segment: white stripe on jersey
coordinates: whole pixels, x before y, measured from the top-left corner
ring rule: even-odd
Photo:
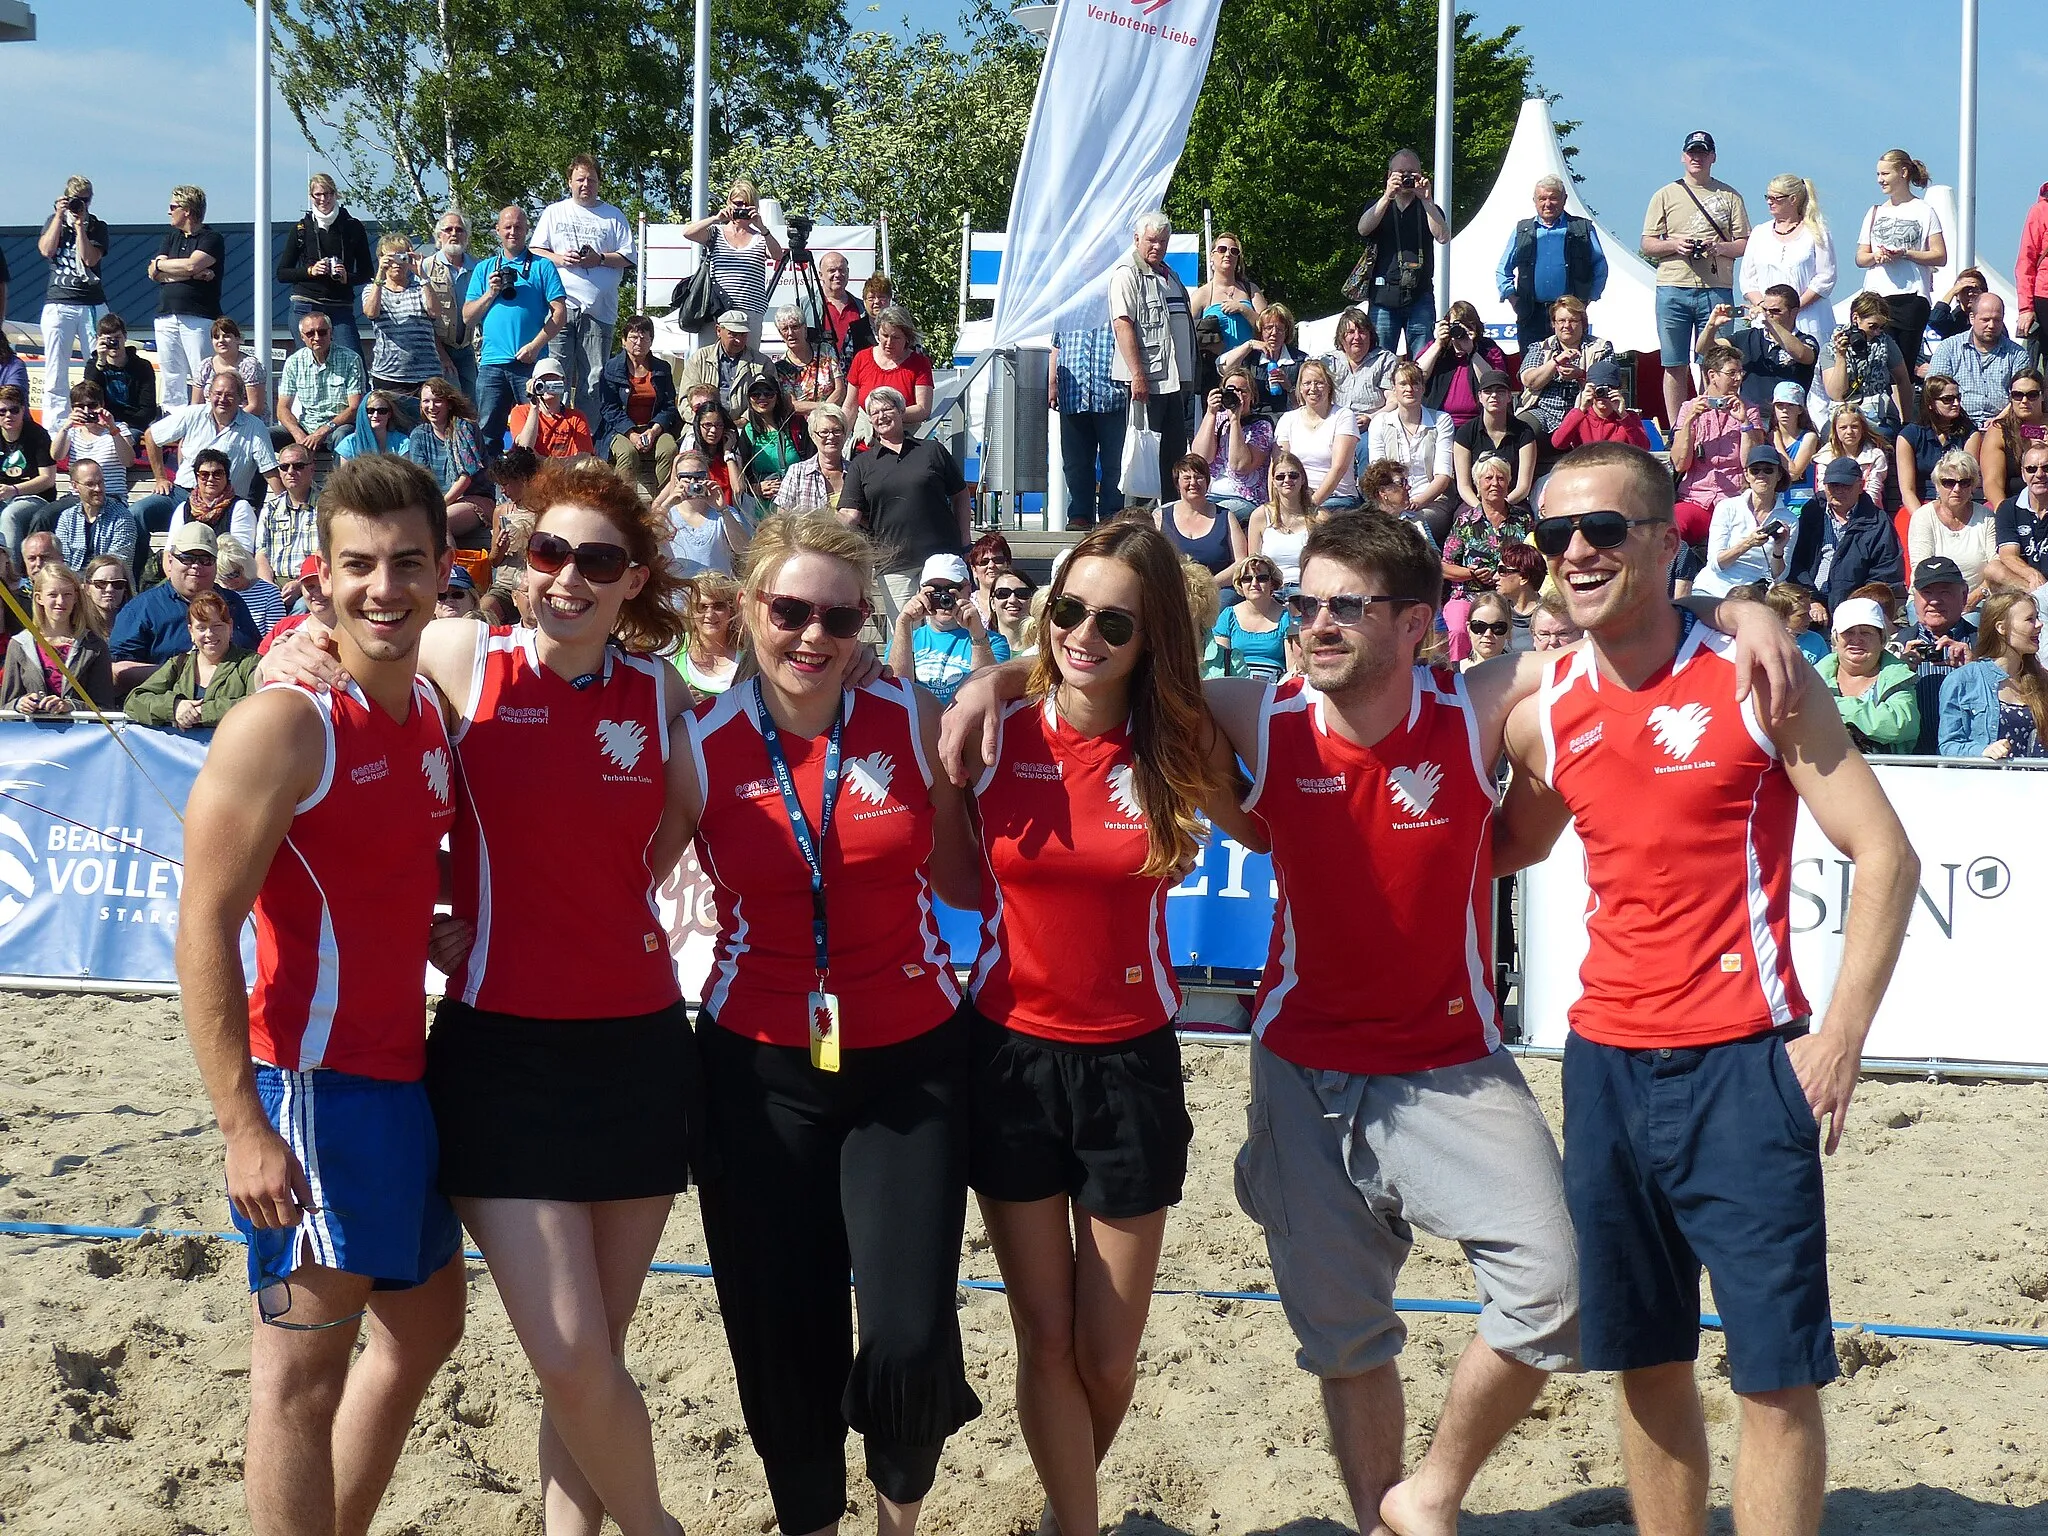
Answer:
[[[322,1066],[337,1010],[340,973],[340,959],[328,897],[311,865],[288,833],[284,845],[297,858],[320,901],[319,931],[315,949],[316,977],[308,1002],[306,1024],[301,1036],[295,1068],[302,1071]]]
[[[1282,980],[1268,995],[1252,1026],[1253,1037],[1262,1039],[1267,1027],[1279,1014],[1286,998],[1298,982],[1297,959],[1297,944],[1287,880],[1276,871],[1279,890],[1278,916],[1282,926],[1282,944],[1278,959]]]
[[[1790,1024],[1793,1015],[1780,974],[1780,953],[1771,930],[1768,914],[1768,895],[1764,888],[1755,835],[1756,817],[1769,771],[1768,767],[1759,777],[1752,796],[1750,813],[1745,822],[1744,856],[1745,868],[1745,898],[1749,929],[1756,958],[1756,974],[1775,1025]]]
[[[1476,903],[1468,898],[1466,904],[1465,958],[1474,1004],[1482,1025],[1482,1038],[1489,1054],[1502,1044],[1497,1027],[1497,1004],[1493,989],[1493,978],[1483,955],[1480,922],[1492,919],[1492,888],[1489,881],[1483,887],[1485,894]],[[1480,864],[1490,856],[1490,837],[1482,840],[1476,852],[1471,881],[1475,892],[1481,889]]]
[[[1169,1022],[1179,1011],[1181,1003],[1166,945],[1171,942],[1164,935],[1164,906],[1170,887],[1163,881],[1156,883],[1148,918],[1151,932],[1157,941],[1148,957],[1153,984]]]

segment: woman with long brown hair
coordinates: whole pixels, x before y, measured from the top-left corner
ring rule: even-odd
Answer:
[[[677,806],[687,750],[677,738],[690,698],[679,673],[658,655],[674,649],[685,622],[656,514],[613,468],[589,459],[544,462],[524,493],[535,519],[520,577],[532,627],[491,629],[466,618],[434,619],[421,638],[420,670],[444,695],[454,716],[453,916],[437,921],[433,961],[450,976],[428,1041],[426,1082],[440,1138],[440,1183],[478,1244],[542,1390],[539,1461],[549,1536],[594,1533],[607,1513],[629,1536],[667,1536],[681,1529],[661,1506],[647,1410],[623,1359],[626,1330],[701,1125],[699,1063],[654,897],[694,830]],[[318,626],[311,619],[268,656],[265,676],[320,681]]]
[[[1165,935],[1165,898],[1202,847],[1202,813],[1250,844],[1256,834],[1238,809],[1233,753],[1208,713],[1199,676],[1200,650],[1174,545],[1147,523],[1119,520],[1084,537],[1054,579],[1024,697],[1004,707],[993,762],[970,761],[985,862],[982,946],[970,986],[976,1012],[970,1177],[1003,1274],[1018,1344],[1018,1416],[1058,1531],[1097,1530],[1097,1470],[1128,1408],[1169,1206],[1180,1200],[1190,1134],[1172,1020],[1181,1003]]]
[[[2002,592],[1986,600],[1980,611],[1974,661],[1953,671],[1943,682],[1940,695],[1939,752],[1947,757],[1981,757],[1996,760],[2048,757],[2048,672],[2040,662],[2041,624],[2038,603],[2030,593]]]

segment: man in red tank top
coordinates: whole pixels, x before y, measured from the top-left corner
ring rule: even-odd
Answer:
[[[1733,667],[1667,596],[1678,545],[1670,474],[1639,448],[1601,443],[1567,455],[1549,481],[1535,539],[1587,639],[1550,657],[1542,690],[1514,708],[1507,737],[1515,772],[1496,828],[1496,862],[1503,873],[1542,857],[1568,820],[1586,848],[1589,946],[1564,1066],[1566,1192],[1579,1242],[1583,1359],[1587,1368],[1620,1372],[1621,1442],[1639,1529],[1649,1534],[1704,1531],[1710,1462],[1695,1381],[1702,1266],[1712,1281],[1742,1422],[1732,1501],[1737,1532],[1816,1533],[1821,1520],[1827,1458],[1818,1387],[1835,1376],[1819,1149],[1839,1144],[1866,1034],[1899,952],[1919,870],[1900,824],[1818,680],[1807,675],[1773,720],[1737,692]],[[1842,958],[1821,1030],[1809,1034],[1808,1009],[1789,961],[1790,847],[1798,802],[1856,867]]]
[[[247,1235],[254,1308],[245,1489],[255,1533],[367,1532],[428,1382],[460,1338],[465,1301],[459,1227],[436,1187],[437,1144],[423,1089],[427,939],[438,883],[438,844],[453,819],[452,758],[438,693],[415,673],[417,647],[449,568],[444,501],[430,475],[405,460],[373,455],[339,467],[322,494],[319,522],[321,576],[332,598],[338,657],[350,681],[326,696],[280,684],[239,704],[225,717],[188,801],[185,844],[194,851],[181,898],[177,959],[187,1029],[226,1144],[226,1186],[237,1226]],[[239,934],[254,908],[260,965],[253,996],[245,992]],[[349,1362],[365,1310],[377,1319],[356,1369]]]

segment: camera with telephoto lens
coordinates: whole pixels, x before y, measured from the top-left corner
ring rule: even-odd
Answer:
[[[81,215],[85,212],[87,205],[86,200],[81,196],[66,197],[64,204],[66,210],[75,216]]]
[[[1714,257],[1713,243],[1702,239],[1689,242],[1687,252],[1688,258],[1695,261],[1703,261],[1710,260]]]
[[[1469,339],[1471,334],[1467,327],[1457,322],[1449,322],[1447,328],[1447,338],[1454,339],[1464,338]]]

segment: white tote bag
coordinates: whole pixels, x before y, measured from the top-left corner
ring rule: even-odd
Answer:
[[[1121,488],[1124,500],[1145,499],[1157,501],[1162,497],[1159,463],[1160,437],[1149,425],[1145,404],[1134,399],[1131,404],[1122,460]]]

